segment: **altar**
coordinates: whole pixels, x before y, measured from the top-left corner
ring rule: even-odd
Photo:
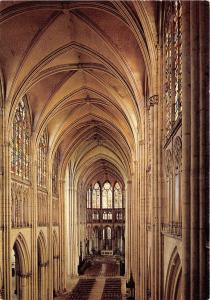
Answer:
[[[108,256],[113,256],[113,250],[101,250],[101,255]]]

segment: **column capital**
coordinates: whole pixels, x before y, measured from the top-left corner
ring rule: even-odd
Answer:
[[[22,278],[28,278],[32,276],[32,273],[31,272],[25,273],[17,272],[17,275]]]
[[[41,263],[38,265],[42,268],[43,267],[47,267],[49,265],[49,261],[45,261],[47,262]]]
[[[158,104],[158,99],[159,101],[158,97],[159,99],[158,95],[154,95],[150,96],[147,100],[147,102],[146,105],[149,110],[151,108],[149,107],[156,105],[154,104]]]

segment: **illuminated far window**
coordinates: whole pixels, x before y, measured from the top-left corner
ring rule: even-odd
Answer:
[[[107,227],[107,239],[111,240],[111,234],[112,236],[111,228],[109,227]]]
[[[97,212],[93,212],[92,217],[93,220],[99,220],[99,213]]]
[[[117,220],[122,220],[122,213],[117,213],[116,216]]]
[[[108,220],[112,220],[112,212],[109,212],[108,215]]]
[[[107,212],[103,212],[103,220],[107,220],[108,218]]]
[[[92,194],[92,208],[100,208],[100,187],[98,183],[97,182],[94,186]]]
[[[102,190],[102,208],[112,208],[112,188],[109,182],[105,182],[105,183]]]
[[[118,182],[115,184],[114,191],[114,208],[122,208],[122,191]]]

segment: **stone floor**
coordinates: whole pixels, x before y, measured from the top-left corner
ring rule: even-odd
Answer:
[[[67,286],[68,292],[69,293],[75,287],[77,283],[80,278],[82,279],[95,278],[96,282],[93,287],[90,293],[88,300],[101,300],[106,278],[110,278],[110,274],[111,274],[111,278],[120,278],[121,280],[121,286],[122,300],[126,300],[126,281],[125,277],[119,276],[119,265],[115,262],[114,264],[114,260],[110,260],[110,258],[109,257],[107,261],[103,258],[99,259],[96,259],[96,263],[95,272],[97,273],[94,273],[94,264],[89,270],[87,269],[84,275],[72,278],[69,278]],[[67,300],[68,296],[67,295],[63,295],[55,298],[57,300],[63,300],[63,299]],[[100,263],[100,268],[99,266]]]

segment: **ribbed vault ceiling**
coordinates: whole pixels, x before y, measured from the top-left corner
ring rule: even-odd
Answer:
[[[47,126],[50,137],[50,148],[52,154],[59,147],[64,165],[71,160],[77,178],[87,183],[105,173],[111,176],[116,176],[119,180],[128,176],[138,137],[143,125],[142,118],[145,87],[145,78],[148,78],[148,85],[152,85],[154,49],[156,35],[155,30],[156,2],[103,2],[99,1],[71,2],[28,2],[20,1],[18,2],[1,2],[1,13],[0,20],[1,36],[0,59],[2,77],[4,81],[4,94],[8,112],[15,107],[22,95],[27,95],[33,121],[33,130],[37,143],[42,132]],[[14,108],[10,114],[10,124],[14,113]]]

